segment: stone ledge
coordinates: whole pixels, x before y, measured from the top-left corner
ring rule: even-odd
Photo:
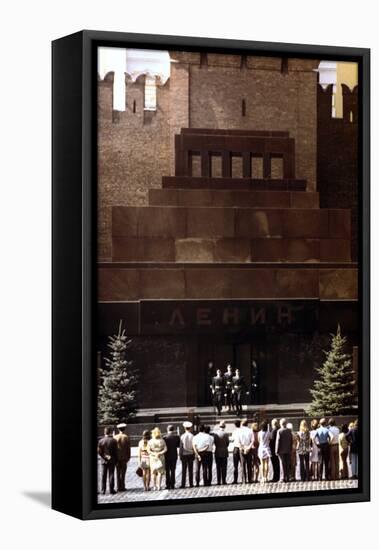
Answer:
[[[130,207],[117,206],[112,208],[112,237],[121,237],[199,238],[232,237],[253,239],[262,237],[301,238],[350,239],[351,212],[347,209],[262,208],[246,207],[214,207],[200,206],[196,207],[158,206]]]
[[[263,299],[288,298],[306,298],[336,300],[354,300],[358,298],[358,269],[350,267],[328,268],[275,267],[265,266],[259,267],[254,266],[243,269],[232,267],[200,267],[140,268],[98,267],[98,301],[125,301],[141,299],[209,299],[259,298]]]
[[[163,262],[204,263],[224,262],[232,263],[269,262],[282,262],[286,263],[301,262],[351,262],[350,241],[342,239],[318,239],[296,238],[292,239],[263,237],[254,239],[244,238],[186,238],[152,237],[124,237],[114,236],[112,240],[112,259],[116,262]]]
[[[299,191],[262,191],[240,190],[184,189],[149,189],[149,204],[152,206],[181,206],[194,207],[198,206],[231,207],[253,207],[276,208],[280,207],[287,208],[319,208],[319,195],[317,192]]]

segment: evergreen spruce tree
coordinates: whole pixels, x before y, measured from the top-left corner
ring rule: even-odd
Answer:
[[[309,412],[312,415],[317,416],[334,415],[346,413],[351,409],[354,402],[354,372],[352,368],[352,363],[351,356],[345,353],[344,350],[347,339],[341,335],[340,324],[338,326],[336,335],[331,334],[332,337],[330,350],[324,352],[326,358],[322,366],[316,369],[319,375],[310,391],[313,398]]]
[[[137,377],[132,361],[126,360],[126,353],[132,341],[128,339],[122,326],[122,321],[120,321],[118,333],[116,335],[110,336],[108,346],[110,349],[109,357],[105,358],[106,368],[100,370],[101,381],[99,389],[98,402],[98,420],[100,424],[114,425],[128,420],[134,415],[136,408],[136,395]]]

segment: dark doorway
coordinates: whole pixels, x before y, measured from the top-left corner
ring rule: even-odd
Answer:
[[[246,383],[249,394],[244,399],[246,404],[257,404],[264,403],[267,398],[272,396],[273,391],[276,387],[275,374],[276,369],[268,368],[268,359],[271,358],[271,368],[273,358],[267,347],[266,333],[242,339],[235,336],[231,337],[227,336],[220,338],[212,337],[200,338],[198,345],[198,373],[197,380],[193,382],[197,384],[198,406],[207,406],[211,405],[211,379],[219,368],[223,374],[229,362],[234,370],[238,368]],[[270,385],[270,391],[266,390],[266,385]]]

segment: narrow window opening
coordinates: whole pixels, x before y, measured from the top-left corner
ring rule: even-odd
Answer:
[[[281,61],[281,73],[283,74],[287,74],[288,72],[288,59],[287,57],[283,57]]]
[[[211,177],[221,177],[222,175],[222,158],[220,154],[211,154]]]
[[[263,158],[261,157],[256,157],[252,156],[251,161],[251,174],[253,179],[263,179]]]
[[[232,155],[231,164],[231,172],[232,178],[242,178],[243,176],[243,169],[242,156],[238,155]]]
[[[133,113],[136,113],[136,100],[133,100]]]
[[[244,99],[242,99],[242,106],[241,104],[242,116],[245,117],[246,115],[246,100]]]
[[[200,153],[192,152],[190,153],[191,171],[191,176],[194,177],[200,177],[201,175],[201,158]]]
[[[283,157],[271,157],[271,179],[283,179]]]
[[[208,66],[208,58],[207,53],[203,52],[201,52],[200,57],[200,66]]]

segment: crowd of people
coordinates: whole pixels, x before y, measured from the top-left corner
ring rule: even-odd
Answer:
[[[359,443],[358,420],[344,425],[339,428],[333,418],[313,419],[309,424],[305,419],[300,422],[298,431],[294,430],[293,425],[283,418],[249,425],[248,420],[236,420],[231,435],[226,430],[226,425],[222,419],[213,431],[209,426],[200,425],[196,434],[193,433],[193,424],[187,420],[183,424],[184,432],[181,436],[173,425],[168,426],[167,433],[163,435],[158,427],[144,431],[138,445],[138,463],[137,474],[142,478],[144,490],[161,490],[163,478],[165,478],[165,489],[175,489],[177,460],[182,460],[181,488],[197,486],[202,482],[204,486],[211,486],[214,460],[216,467],[216,481],[218,485],[227,484],[227,469],[230,450],[233,462],[233,483],[281,482],[285,483],[296,480],[298,465],[301,481],[313,481],[347,479],[350,473],[353,479],[358,479],[358,459]],[[105,495],[108,478],[110,493],[125,491],[125,479],[127,464],[130,459],[130,441],[126,431],[126,423],[117,425],[118,433],[114,436],[112,428],[106,428],[104,436],[98,443],[98,451],[102,464],[101,490]],[[114,479],[115,470],[117,475],[117,491]]]

